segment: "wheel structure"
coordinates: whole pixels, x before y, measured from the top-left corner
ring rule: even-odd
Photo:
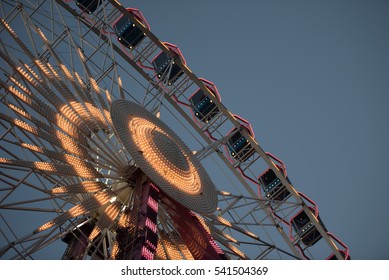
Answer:
[[[0,114],[0,255],[1,259],[284,259],[350,259],[347,246],[325,227],[314,201],[294,188],[282,160],[260,148],[249,121],[230,112],[222,103],[223,95],[210,80],[198,77],[191,71],[178,46],[160,40],[152,33],[145,17],[136,8],[124,7],[116,1],[99,0],[69,1],[17,1],[3,0],[0,4],[1,107]]]

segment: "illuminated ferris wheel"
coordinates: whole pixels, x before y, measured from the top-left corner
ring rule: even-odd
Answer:
[[[222,95],[211,81],[195,76],[177,45],[160,41],[151,31],[146,19],[138,9],[125,7],[113,0],[53,1],[38,0],[22,1],[2,0],[0,6],[1,19],[0,32],[1,79],[0,103],[0,259],[7,259],[250,259],[350,259],[349,250],[341,240],[328,231],[320,217],[317,205],[308,196],[297,191],[292,185],[283,161],[259,147],[249,121],[230,112],[222,103]]]

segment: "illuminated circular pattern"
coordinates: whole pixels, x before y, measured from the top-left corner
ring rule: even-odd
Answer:
[[[215,187],[210,178],[198,159],[192,155],[191,151],[179,137],[165,124],[159,119],[144,108],[132,102],[124,100],[115,100],[111,106],[111,116],[115,131],[117,135],[136,163],[148,177],[164,191],[168,195],[175,200],[193,211],[201,213],[211,213],[215,211],[217,206],[217,197]]]

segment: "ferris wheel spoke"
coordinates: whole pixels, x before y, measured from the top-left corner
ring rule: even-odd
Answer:
[[[221,195],[235,202],[233,207],[231,207],[226,211],[221,210],[224,216],[228,215],[232,222],[227,222],[223,225],[229,228],[228,223],[238,226],[237,230],[242,234],[242,229],[251,233],[261,232],[261,243],[265,246],[275,247],[276,242],[272,238],[273,233],[267,231],[273,229],[276,222],[275,217],[273,217],[273,212],[264,212],[260,202],[269,202],[265,199],[258,199],[229,194],[231,193],[221,192]],[[295,209],[299,206],[294,203],[288,203]],[[298,258],[301,256],[292,250],[292,254]],[[278,250],[282,250],[285,254],[285,250],[276,248]],[[278,220],[277,225],[282,221]],[[239,197],[239,201],[235,200]],[[277,227],[281,229],[281,226]]]
[[[74,111],[83,117],[84,120],[88,120],[89,126],[91,126],[92,130],[96,130],[95,125],[91,124],[96,120],[97,120],[99,124],[103,126],[103,129],[107,130],[107,126],[103,125],[106,121],[102,116],[101,113],[93,104],[86,108],[82,108],[82,104],[78,102],[72,105],[76,99],[75,97],[56,71],[52,66],[48,64],[44,65],[41,61],[37,60],[34,56],[28,49],[21,41],[7,23],[2,21],[3,25],[7,28],[7,31],[11,34],[13,38],[23,50],[35,63],[38,68],[41,75],[49,80],[55,87],[62,96],[67,100]],[[41,85],[46,79],[40,79],[26,64],[25,66],[27,69],[34,77]],[[44,42],[45,38],[41,31],[37,29],[38,35],[39,33]],[[91,117],[87,117],[88,115],[88,110],[93,112],[91,113]],[[33,80],[27,76],[27,80],[31,82]],[[32,83],[40,89],[38,84]],[[51,94],[55,96],[55,94],[49,90]],[[9,63],[14,64],[10,60]],[[108,115],[107,111],[104,115]],[[62,69],[66,72],[63,66]],[[46,85],[46,90],[49,87]],[[15,68],[17,66],[11,65]],[[96,90],[96,85],[95,85],[94,89]],[[56,103],[58,104],[58,98]],[[61,64],[59,60],[60,66]],[[89,104],[85,103],[87,105]]]
[[[56,199],[49,195],[47,188],[42,188],[38,186],[32,184],[27,181],[27,177],[32,176],[34,173],[30,171],[20,180],[16,184],[9,181],[5,182],[11,188],[1,197],[0,206],[1,209],[17,210],[28,211],[35,211],[46,212],[61,213],[66,205],[66,204],[71,203],[66,197],[57,196]],[[15,196],[17,197],[18,193],[23,192],[30,192],[32,191],[37,191],[43,195],[36,199],[27,201],[17,200],[15,202]],[[46,208],[38,207],[37,202],[44,202],[46,201],[51,202],[51,207],[55,207],[50,209],[47,203]],[[16,181],[14,176],[6,176],[10,179]],[[25,208],[17,205],[22,205],[26,204]],[[61,201],[63,201],[63,205],[59,205]],[[33,204],[30,207],[29,204]],[[41,185],[44,186],[44,184]]]
[[[104,211],[88,238],[90,241],[97,237],[97,235],[103,231],[105,229],[109,229],[112,225],[114,221],[117,217],[120,211],[120,206],[122,205],[118,202],[113,202],[115,203],[110,204]]]
[[[37,202],[41,202],[50,201],[53,199],[51,196],[46,196],[48,197],[45,197],[34,199],[27,200],[14,202],[3,203],[0,205],[0,209],[18,210],[27,211],[49,212],[58,213],[62,212],[62,209],[50,208],[40,208],[32,206],[28,207],[23,207],[19,205],[37,205]]]
[[[36,126],[31,125],[24,121],[18,119],[14,119],[2,113],[1,112],[0,118],[8,123],[17,127],[21,130],[26,132],[50,143],[54,145],[59,148],[62,148],[72,154],[79,156],[83,156],[88,159],[86,149],[77,142],[64,133],[60,131],[50,129],[44,130],[45,126],[40,125],[40,123]],[[54,136],[58,135],[58,137]]]
[[[25,249],[23,253],[23,257],[29,256],[34,254],[34,253],[39,251],[50,245],[52,243],[56,241],[61,238],[61,232],[58,231],[58,228],[53,228],[52,231],[42,235],[43,236],[35,235],[35,234],[24,240],[21,244],[25,244]]]
[[[91,71],[86,63],[86,59],[82,52],[78,48],[78,52],[80,59],[89,79],[90,89],[91,87],[90,93],[94,93],[97,97],[98,102],[101,107],[101,109],[99,109],[93,100],[93,98],[90,98],[91,104],[91,108],[89,109],[93,110],[93,117],[97,119],[103,124],[107,123],[112,125],[112,122],[110,118],[108,106],[106,104],[105,100],[102,98],[101,93],[96,81],[93,77]],[[102,130],[108,130],[108,127],[104,125]],[[103,76],[107,73],[102,73]],[[107,70],[111,70],[110,68]]]
[[[43,231],[56,225],[61,225],[68,220],[72,219],[89,212],[95,210],[101,206],[103,206],[110,202],[116,196],[114,192],[108,189],[105,189],[96,193],[90,197],[81,202],[81,203],[74,206],[69,210],[50,221],[39,227],[36,231],[38,232]]]
[[[60,164],[44,162],[39,162],[35,161],[35,162],[30,161],[10,159],[4,158],[0,158],[0,164],[7,165],[15,166],[25,168],[32,169],[37,172],[45,172],[53,174],[72,176],[76,176],[89,179],[92,178],[100,178],[103,176],[92,167],[79,160],[74,160],[75,165],[67,164]]]
[[[229,254],[235,255],[237,257],[241,259],[249,259],[249,258],[245,253],[240,250],[234,245],[232,244],[240,245],[240,241],[237,240],[237,239],[230,235],[226,232],[221,230],[211,223],[205,221],[206,224],[209,228],[209,230],[216,241],[218,241],[223,247],[229,251]]]
[[[52,231],[42,234],[30,233],[14,240],[14,241],[10,242],[5,246],[0,249],[0,255],[11,254],[9,259],[29,259],[31,255],[43,248],[47,246],[51,243],[60,238],[60,234],[55,227]],[[15,251],[15,255],[12,255],[11,251]]]
[[[106,124],[106,120],[102,117],[101,113],[94,105],[87,102],[83,103],[78,102],[76,97],[74,96],[72,92],[62,80],[55,71],[49,64],[48,67],[55,76],[55,78],[50,74],[46,73],[46,74],[57,89],[60,94],[66,99],[74,111],[84,120],[86,120],[89,125],[92,129],[92,131],[96,131],[100,129],[108,131]]]
[[[235,246],[228,242],[224,239],[216,236],[215,238],[223,247],[224,245],[225,250],[229,255],[237,257],[239,259],[246,260],[250,258]]]
[[[24,131],[31,132],[37,136],[37,134],[42,136],[43,139],[47,140],[58,147],[62,146],[60,142],[52,138],[51,135],[56,135],[54,134],[60,133],[62,138],[68,139],[71,143],[70,145],[74,147],[73,149],[64,149],[70,152],[75,148],[85,146],[86,138],[81,138],[85,140],[79,144],[70,138],[68,138],[67,134],[58,131],[46,125],[40,121],[31,116],[23,110],[19,109],[11,104],[7,104],[11,109],[36,124],[35,128],[27,123],[20,121],[16,121],[19,124],[15,124],[20,128],[24,128]],[[13,143],[15,144],[42,154],[45,154],[55,158],[58,160],[61,160],[59,154],[53,151],[44,150],[30,145],[25,143]],[[3,119],[11,123],[15,122],[14,120],[2,115]],[[45,132],[39,133],[38,127]],[[121,164],[112,158],[116,163],[120,165]],[[75,155],[81,155],[76,152]],[[102,149],[103,152],[107,149]]]
[[[214,226],[222,226],[227,228],[231,230],[231,235],[234,239],[230,240],[239,245],[250,244],[257,247],[258,252],[262,252],[267,250],[271,250],[276,249],[284,254],[290,256],[294,255],[283,249],[279,248],[273,243],[267,243],[264,239],[259,237],[252,232],[248,228],[248,223],[243,223],[247,229],[238,226],[239,223],[231,222],[224,218],[219,216],[212,216],[211,221]]]
[[[8,60],[7,62],[11,63],[11,64],[16,71],[18,71],[24,79],[26,81],[31,84],[34,88],[47,98],[53,105],[57,105],[58,106],[54,108],[57,108],[58,112],[65,116],[71,121],[78,127],[87,134],[88,134],[89,129],[85,129],[85,125],[82,123],[80,119],[68,105],[64,105],[60,104],[62,103],[59,99],[55,100],[53,98],[55,94],[51,92],[46,93],[46,90],[33,80],[31,76],[26,72],[20,68],[15,65],[12,65],[12,64],[13,63]],[[17,95],[19,91],[10,91]],[[3,57],[6,61],[8,59],[4,57]]]

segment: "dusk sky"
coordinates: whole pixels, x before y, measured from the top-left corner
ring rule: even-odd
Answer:
[[[140,9],[150,25],[152,32],[161,40],[176,44],[185,56],[189,68],[199,77],[203,77],[215,83],[227,108],[250,121],[254,129],[257,141],[267,151],[274,153],[286,163],[288,173],[296,189],[311,197],[318,205],[321,216],[328,230],[336,235],[349,246],[352,259],[389,259],[389,222],[387,218],[389,190],[384,178],[388,174],[389,112],[389,1],[239,1],[178,1],[174,0],[158,1],[139,1],[121,1],[123,5]]]

